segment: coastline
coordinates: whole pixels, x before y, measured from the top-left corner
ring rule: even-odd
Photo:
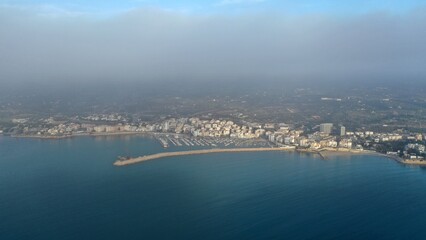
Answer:
[[[105,136],[117,136],[138,135],[156,135],[161,134],[163,133],[147,132],[120,132],[108,133],[105,132],[101,133],[85,133],[68,135],[58,136],[52,136],[32,135],[10,135],[10,137],[17,138],[23,138],[44,139],[65,139],[69,138],[90,136],[94,137]]]
[[[361,150],[342,148],[333,148],[311,149],[298,149],[294,147],[281,147],[277,148],[235,148],[234,150],[230,149],[204,149],[202,153],[196,153],[202,150],[168,152],[174,154],[170,155],[167,153],[160,153],[139,157],[130,158],[129,160],[135,161],[135,159],[140,159],[135,162],[123,164],[117,163],[121,160],[117,160],[113,165],[120,166],[127,165],[160,158],[176,156],[200,154],[235,152],[244,152],[267,151],[294,151],[302,153],[310,153],[319,155],[323,160],[327,160],[332,155],[367,155],[384,157],[395,161],[402,164],[417,166],[426,166],[426,161],[404,159],[394,155],[385,154],[368,150]],[[167,135],[167,133],[147,132],[119,132],[109,133],[103,132],[105,133],[86,133],[58,136],[23,135],[10,135],[10,137],[17,138],[28,138],[50,140],[54,140],[88,136],[89,137],[116,136],[145,135],[149,136],[162,135]],[[194,151],[195,153],[190,153]]]
[[[321,157],[322,159],[327,160],[328,157],[334,155],[366,155],[382,157],[390,159],[402,164],[417,166],[426,166],[426,161],[414,160],[405,159],[395,155],[381,153],[373,151],[367,150],[342,149],[334,149],[326,148],[328,149],[323,149],[317,152]]]

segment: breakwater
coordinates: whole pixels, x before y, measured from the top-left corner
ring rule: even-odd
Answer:
[[[285,151],[294,150],[294,148],[224,148],[216,149],[210,149],[194,150],[188,151],[166,152],[149,155],[133,158],[123,159],[119,159],[113,164],[116,166],[122,166],[134,164],[146,161],[162,158],[179,156],[194,155],[206,154],[215,153],[227,153],[250,152],[255,152],[278,151]]]
[[[377,156],[384,157],[391,159],[403,164],[414,165],[426,165],[426,161],[416,160],[409,160],[400,158],[396,156],[369,151],[348,150],[332,149],[310,150],[296,149],[292,147],[267,148],[263,147],[264,148],[220,148],[210,149],[194,150],[186,151],[166,152],[132,158],[120,158],[116,161],[114,163],[115,166],[124,166],[143,162],[162,158],[179,156],[194,155],[208,154],[215,153],[228,153],[251,152],[256,152],[279,151],[294,151],[317,154],[324,160],[328,159],[330,154],[357,154]]]

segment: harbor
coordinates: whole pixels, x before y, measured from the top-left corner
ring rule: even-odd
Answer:
[[[273,145],[265,140],[257,139],[246,139],[230,138],[208,137],[192,137],[188,135],[180,134],[154,134],[155,139],[160,143],[163,148],[176,147],[222,147],[226,148],[237,147],[273,147]]]

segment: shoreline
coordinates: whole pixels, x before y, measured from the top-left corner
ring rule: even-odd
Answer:
[[[68,135],[58,136],[51,136],[31,135],[11,135],[8,137],[17,138],[22,138],[43,139],[63,139],[79,137],[90,137],[111,136],[121,136],[142,135],[158,135],[165,134],[165,133],[145,132],[121,132],[109,133],[103,132],[105,133],[100,132],[102,133],[85,133]]]
[[[426,166],[426,161],[414,160],[405,159],[395,155],[386,154],[373,151],[369,150],[364,150],[342,149],[334,149],[326,148],[328,149],[323,149],[316,152],[317,154],[321,156],[322,159],[327,160],[327,158],[331,155],[363,155],[376,156],[385,158],[393,160],[399,163],[408,165],[417,166]]]
[[[277,148],[232,148],[236,151],[228,151],[231,149],[203,149],[207,153],[189,153],[193,151],[201,151],[199,150],[168,152],[169,153],[175,153],[178,155],[165,156],[161,156],[162,153],[153,154],[141,157],[130,158],[129,160],[144,158],[148,158],[147,160],[143,160],[133,163],[123,164],[127,165],[160,158],[176,156],[189,155],[202,154],[215,153],[238,152],[272,151],[295,151],[301,153],[310,153],[319,155],[325,161],[331,155],[366,155],[377,156],[391,159],[399,163],[414,166],[426,166],[426,161],[404,159],[398,156],[386,154],[368,150],[360,150],[341,148],[303,149],[298,149],[294,147],[279,147]],[[28,135],[11,135],[8,137],[17,138],[27,138],[49,140],[68,139],[66,138],[83,137],[121,136],[142,135],[150,136],[161,135],[168,135],[168,133],[146,132],[123,132],[109,133],[103,132],[105,133],[85,133],[61,136],[50,136]],[[117,165],[118,159],[113,165],[120,166],[124,165]],[[8,136],[3,134],[0,136]]]

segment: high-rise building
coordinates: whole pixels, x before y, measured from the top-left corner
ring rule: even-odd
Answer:
[[[345,136],[346,134],[346,128],[343,126],[341,126],[340,129],[340,136]]]
[[[327,134],[331,134],[333,126],[333,124],[331,123],[322,123],[324,124],[320,124],[320,132],[323,133]]]
[[[163,132],[167,132],[169,129],[169,122],[168,121],[164,121],[166,122],[164,123],[162,128]]]

